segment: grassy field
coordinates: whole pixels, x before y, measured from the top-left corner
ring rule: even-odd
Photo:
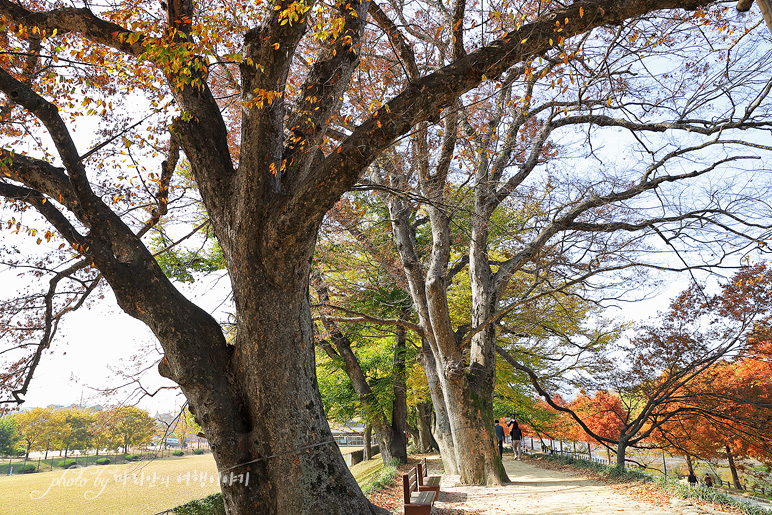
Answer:
[[[191,500],[201,498],[220,490],[217,477],[217,470],[211,454],[199,455],[118,465],[94,466],[77,469],[63,470],[0,478],[0,515],[42,514],[53,515],[103,515],[107,513],[119,513],[123,515],[150,515],[176,506]]]

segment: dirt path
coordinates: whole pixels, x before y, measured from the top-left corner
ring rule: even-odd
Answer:
[[[715,514],[722,513],[712,509],[694,506],[682,500],[671,501],[667,496],[655,497],[653,501],[641,500],[640,492],[636,493],[632,487],[624,494],[620,488],[616,488],[598,481],[556,470],[542,468],[526,461],[516,461],[511,458],[505,458],[504,463],[511,482],[500,487],[483,487],[458,484],[458,476],[442,475],[442,491],[432,511],[432,515],[489,515],[505,513],[509,515],[572,515],[576,514],[617,515],[623,512],[645,515],[699,515],[708,513]]]

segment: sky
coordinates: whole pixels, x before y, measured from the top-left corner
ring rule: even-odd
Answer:
[[[131,388],[109,399],[100,395],[96,388],[117,386],[123,382],[116,371],[129,370],[137,364],[133,356],[142,355],[141,362],[147,365],[160,358],[154,336],[145,325],[122,312],[108,290],[104,299],[67,316],[51,348],[47,351],[35,375],[26,399],[25,407],[44,406],[50,404],[68,404],[104,405],[136,401]],[[682,275],[676,280],[668,281],[657,296],[637,303],[626,303],[617,308],[611,308],[606,315],[639,322],[667,308],[670,299],[687,286],[688,276]],[[210,311],[222,310],[219,303],[225,295],[224,291],[212,292],[213,283],[204,281],[199,290],[184,285],[180,288],[195,302]],[[161,392],[154,397],[140,399],[138,404],[152,413],[174,411],[184,402],[183,396],[173,392]],[[154,368],[145,373],[145,386],[152,391],[161,386],[172,386],[171,382],[160,378]],[[615,140],[607,152],[620,152],[610,163],[623,163],[627,157],[625,147]],[[0,287],[4,293],[12,290],[11,281],[0,275]],[[214,284],[214,288],[224,288],[227,281]],[[88,127],[80,129],[88,134]]]
[[[114,395],[108,396],[97,389],[118,386],[127,382],[114,371],[128,371],[134,368],[133,357],[137,355],[149,356],[148,363],[158,359],[158,354],[152,351],[155,347],[155,337],[145,324],[120,311],[111,293],[99,304],[90,308],[84,308],[68,315],[51,347],[46,353],[31,383],[24,407],[81,404],[86,406],[131,403],[136,399],[132,394],[135,388],[126,388]],[[185,401],[179,394],[163,391],[152,398],[148,397],[140,400],[138,405],[152,413],[175,411]],[[172,386],[173,382],[163,379],[154,369],[143,375],[147,389],[161,386]]]
[[[129,373],[141,369],[146,369],[141,376],[141,386],[153,393],[161,387],[175,387],[173,382],[160,376],[154,364],[161,358],[160,347],[155,337],[146,325],[123,312],[109,288],[104,288],[102,298],[93,293],[91,303],[65,315],[51,346],[45,353],[33,377],[22,408],[44,407],[52,404],[59,405],[109,406],[113,405],[136,404],[152,414],[178,411],[186,401],[178,389],[160,391],[153,396],[138,396],[136,383],[108,395],[104,390],[131,383],[122,373]],[[178,284],[179,289],[195,303],[222,319],[227,306],[222,301],[227,295],[227,282],[219,276],[215,278],[203,278],[196,287],[186,284]],[[4,297],[11,295],[22,283],[22,279],[8,269],[0,273],[0,293]]]
[[[105,396],[99,389],[116,386],[127,382],[116,375],[115,370],[131,371],[136,364],[135,356],[139,356],[146,367],[159,358],[155,337],[145,324],[122,312],[111,293],[107,292],[104,299],[92,306],[69,314],[60,328],[59,334],[43,359],[30,386],[24,408],[40,406],[82,404],[86,406],[134,403],[153,414],[178,411],[185,399],[178,390],[158,392],[154,397],[135,398],[135,387],[127,387],[110,396]],[[638,302],[624,304],[617,308],[609,308],[605,315],[635,320],[643,320],[668,307],[668,301],[686,285],[675,281],[653,298]],[[173,386],[172,382],[160,377],[153,365],[143,376],[142,385],[149,390],[164,386]],[[189,295],[197,301],[207,300],[204,293]],[[192,288],[182,288],[190,293]],[[202,288],[210,293],[212,289]]]

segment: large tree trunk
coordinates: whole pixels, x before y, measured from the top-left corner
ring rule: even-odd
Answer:
[[[499,485],[507,479],[498,449],[493,429],[493,421],[491,417],[491,410],[487,410],[487,399],[481,399],[474,395],[462,370],[461,375],[452,370],[447,370],[443,386],[451,429],[458,470],[462,482],[468,484]]]
[[[626,449],[628,445],[627,439],[620,438],[617,446],[616,463],[616,467],[620,469],[625,469],[625,463]]]
[[[236,423],[204,417],[201,421],[207,434],[217,435],[213,442],[213,452],[221,474],[239,476],[249,474],[249,483],[237,481],[223,485],[223,497],[229,514],[316,514],[321,513],[358,515],[375,511],[358,487],[335,444],[326,419],[316,381],[314,343],[308,298],[308,259],[283,268],[289,272],[281,280],[260,277],[253,268],[249,275],[238,272],[243,269],[236,264],[232,282],[237,309],[238,338],[232,353],[233,373],[230,379],[237,391],[244,392],[240,411],[228,414]],[[198,391],[187,397],[198,413],[203,409]]]

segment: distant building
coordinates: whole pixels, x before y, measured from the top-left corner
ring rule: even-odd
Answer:
[[[364,445],[364,424],[351,422],[346,424],[340,424],[335,422],[329,421],[329,423],[333,438],[338,446],[356,446],[360,447]]]

